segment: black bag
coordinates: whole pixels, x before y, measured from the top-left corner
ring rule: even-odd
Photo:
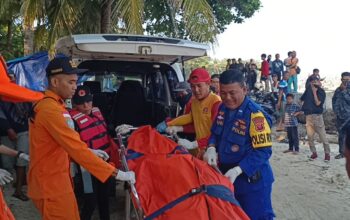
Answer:
[[[296,66],[296,73],[299,74],[300,74],[301,70],[299,66]],[[292,63],[293,59],[291,59],[291,63]],[[291,65],[292,65],[293,64],[291,64]]]

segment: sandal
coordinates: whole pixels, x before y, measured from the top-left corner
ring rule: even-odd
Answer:
[[[12,196],[23,201],[28,201],[29,199],[26,195],[22,193],[18,194],[14,193]]]

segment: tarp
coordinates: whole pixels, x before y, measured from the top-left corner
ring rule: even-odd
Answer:
[[[202,220],[217,219],[224,220],[249,219],[240,206],[234,195],[234,188],[231,182],[225,177],[218,173],[206,163],[190,155],[186,150],[167,138],[161,135],[154,129],[149,126],[145,126],[140,128],[131,135],[128,141],[128,154],[127,156],[129,168],[135,172],[136,176],[136,188],[138,192],[143,210],[147,220],[154,219],[163,220],[174,220],[191,219]]]
[[[44,91],[47,87],[47,79],[45,70],[49,62],[48,52],[39,52],[32,55],[27,56],[8,61],[7,63],[9,71],[14,73],[16,77],[16,84],[29,88],[36,91]],[[65,55],[58,54],[57,57],[61,57]]]
[[[13,72],[16,77],[16,84],[37,91],[44,91],[47,87],[48,84],[46,74],[46,68],[50,61],[49,58],[48,53],[44,51],[45,52],[40,52],[27,56],[8,61],[7,63],[9,72]],[[79,77],[78,83],[85,81],[88,77]],[[64,57],[64,54],[57,54],[56,57]]]

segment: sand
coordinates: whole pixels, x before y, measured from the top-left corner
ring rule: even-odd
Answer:
[[[300,219],[321,220],[341,220],[350,219],[350,181],[345,172],[345,159],[334,160],[338,147],[333,144],[331,145],[332,157],[331,161],[327,163],[323,161],[324,157],[322,144],[317,146],[319,158],[314,161],[310,161],[306,155],[309,155],[308,147],[304,145],[301,146],[301,151],[299,155],[294,155],[290,153],[287,154],[281,153],[288,148],[288,144],[276,144],[274,148],[274,153],[271,161],[276,179],[273,188],[273,205],[277,219],[295,220]]]
[[[319,158],[314,161],[310,161],[307,157],[309,153],[307,145],[301,145],[301,151],[299,155],[285,154],[282,152],[288,148],[287,144],[274,142],[273,149],[273,154],[271,161],[275,176],[275,182],[273,188],[273,205],[276,215],[276,219],[291,220],[303,219],[318,220],[343,220],[350,219],[350,181],[345,172],[345,159],[333,160],[339,146],[331,143],[332,158],[329,164],[323,161],[324,156],[322,145],[318,144],[317,146]],[[35,220],[40,218],[36,210],[31,202],[23,202],[10,196],[13,190],[10,186],[5,186],[5,195],[8,203],[17,220]],[[111,219],[124,219],[123,208],[124,205],[122,191],[118,191],[119,199],[111,198]],[[93,219],[99,219],[96,215]]]

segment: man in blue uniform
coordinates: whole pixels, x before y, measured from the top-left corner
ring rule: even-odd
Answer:
[[[208,148],[203,158],[211,165],[217,165],[217,153],[218,151],[219,168],[235,185],[235,196],[240,203],[243,209],[251,219],[268,220],[273,219],[275,215],[272,208],[271,196],[272,190],[272,184],[274,180],[272,170],[269,163],[269,159],[272,153],[271,126],[269,116],[262,110],[260,106],[253,102],[250,98],[246,96],[247,90],[242,73],[238,70],[227,70],[220,75],[220,93],[223,103],[220,107],[217,115],[211,130],[212,134],[208,143]]]

